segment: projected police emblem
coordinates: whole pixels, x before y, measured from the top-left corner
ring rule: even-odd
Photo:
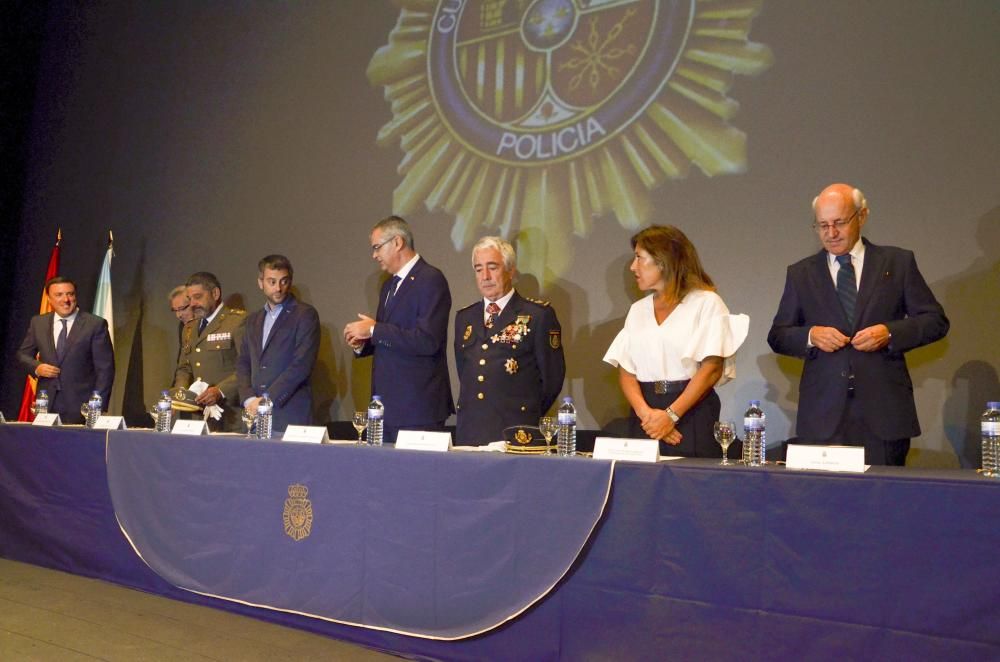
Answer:
[[[288,497],[284,503],[283,520],[285,533],[295,541],[300,541],[310,535],[313,518],[313,512],[310,500],[306,498],[309,489],[305,486],[300,484],[293,484],[288,487]]]
[[[586,236],[594,218],[612,212],[623,226],[632,230],[652,220],[651,192],[669,179],[686,178],[692,164],[708,176],[746,170],[746,135],[729,124],[739,105],[726,96],[734,74],[756,74],[768,68],[772,59],[768,47],[747,41],[751,22],[760,9],[761,0],[732,0],[722,3],[700,0],[407,0],[386,45],[375,52],[367,71],[371,84],[384,86],[394,118],[378,132],[379,145],[399,143],[406,154],[398,169],[404,177],[394,192],[394,210],[405,215],[422,206],[456,216],[451,238],[458,249],[487,230],[518,236],[522,268],[547,278],[562,273],[569,262],[568,233]]]

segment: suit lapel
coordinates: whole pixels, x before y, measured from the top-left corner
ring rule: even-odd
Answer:
[[[877,287],[881,275],[885,270],[885,255],[879,248],[864,240],[865,246],[864,262],[858,297],[855,309],[855,317],[856,321],[863,319],[864,309],[872,298],[873,292]]]
[[[67,335],[67,344],[66,349],[67,355],[72,346],[85,334],[88,321],[85,317],[82,311],[78,311],[76,319],[72,325]],[[53,325],[55,320],[53,316]]]
[[[400,310],[401,304],[401,300],[409,294],[420,274],[423,262],[422,258],[419,258],[406,276],[400,282],[393,296],[392,300],[388,306],[383,306],[388,294],[388,283],[391,283],[391,278],[383,289],[379,307],[383,307],[383,314],[387,322],[392,317],[394,312]]]
[[[819,301],[825,302],[841,322],[843,330],[850,331],[848,319],[839,298],[836,288],[830,275],[830,269],[828,261],[828,253],[822,249],[814,258],[810,268],[810,277],[813,282],[813,286],[817,292]]]
[[[265,344],[263,345],[262,354],[266,351],[279,329],[283,327],[287,319],[291,316],[295,303],[295,299],[289,296],[286,300],[279,315],[273,324]],[[267,313],[266,309],[261,317],[260,334],[260,338],[263,339],[263,328]]]
[[[39,345],[39,354],[43,357],[53,357],[53,362],[56,356],[55,351],[54,329],[56,318],[55,313],[51,313],[45,321],[43,337]]]

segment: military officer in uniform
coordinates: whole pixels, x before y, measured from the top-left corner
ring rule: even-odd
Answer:
[[[185,285],[193,317],[183,328],[180,355],[173,386],[186,388],[199,379],[210,385],[196,400],[197,404],[206,407],[219,404],[223,410],[221,422],[208,417],[209,427],[214,431],[240,431],[241,421],[236,373],[238,351],[241,346],[246,320],[245,311],[230,309],[223,305],[221,286],[215,275],[208,272],[198,272],[189,277]]]
[[[553,309],[546,303],[524,298],[512,288],[516,269],[516,254],[511,244],[498,237],[488,236],[479,240],[473,248],[472,260],[477,286],[484,299],[456,312],[454,349],[460,385],[456,437],[458,443],[486,443],[502,439],[504,428],[515,425],[536,425],[560,394],[565,374],[565,361],[562,346],[560,325]]]

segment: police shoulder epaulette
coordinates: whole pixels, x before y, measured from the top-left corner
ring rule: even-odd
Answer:
[[[528,301],[544,307],[550,306],[550,302],[545,300],[536,299],[529,297],[523,297]]]
[[[480,302],[478,301],[465,307],[460,309],[456,312],[463,312],[465,311],[473,308],[480,304]]]

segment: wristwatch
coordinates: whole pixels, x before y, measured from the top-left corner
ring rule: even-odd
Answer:
[[[676,424],[680,420],[680,416],[675,413],[670,407],[666,407],[665,411],[670,419]]]

